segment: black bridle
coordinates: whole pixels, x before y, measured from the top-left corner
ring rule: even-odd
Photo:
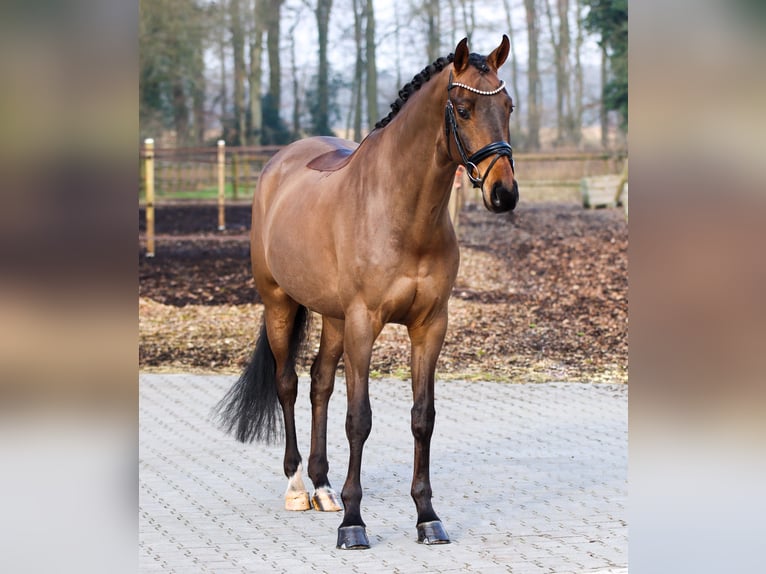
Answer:
[[[445,129],[449,148],[450,132],[451,132],[469,179],[475,187],[483,189],[484,180],[496,162],[502,157],[508,157],[512,168],[515,172],[515,165],[512,155],[512,147],[507,141],[499,141],[488,144],[469,156],[466,151],[458,132],[454,108],[449,92],[455,87],[461,87],[480,95],[493,95],[501,91],[506,87],[503,80],[497,89],[490,91],[484,91],[453,81],[453,75],[450,70],[449,82],[447,88],[448,94],[445,112]],[[480,178],[480,174],[477,164],[494,154],[495,157]]]

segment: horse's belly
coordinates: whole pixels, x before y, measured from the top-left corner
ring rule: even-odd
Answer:
[[[266,238],[266,260],[270,274],[278,285],[292,298],[301,304],[318,313],[342,319],[343,312],[338,289],[338,275],[334,252],[319,223],[311,218],[294,218],[292,224],[278,229],[272,229]]]

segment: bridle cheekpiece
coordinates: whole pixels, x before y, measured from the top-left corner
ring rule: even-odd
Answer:
[[[505,82],[501,81],[500,86],[493,90],[480,90],[458,82],[453,82],[453,74],[450,70],[449,82],[447,88],[448,96],[445,111],[445,128],[448,141],[452,135],[468,176],[474,187],[483,188],[484,180],[496,162],[502,157],[508,157],[511,163],[511,167],[515,170],[515,165],[512,155],[512,147],[507,141],[501,141],[490,143],[471,155],[467,154],[458,132],[454,108],[449,92],[455,87],[459,87],[482,96],[491,96],[499,93],[505,89]],[[477,164],[494,154],[495,157],[481,177]]]

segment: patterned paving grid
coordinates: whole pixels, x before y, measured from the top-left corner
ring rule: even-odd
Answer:
[[[365,448],[362,475],[364,494],[362,508],[372,546],[368,551],[341,551],[334,548],[340,513],[290,512],[283,510],[282,446],[243,445],[224,435],[211,423],[208,412],[234,380],[224,376],[140,375],[140,450],[139,547],[141,572],[328,572],[396,572],[627,573],[626,483],[627,479],[627,387],[618,385],[560,384],[521,385],[477,382],[437,382],[437,420],[432,447],[432,479],[435,507],[454,542],[447,546],[428,547],[416,544],[414,505],[409,495],[412,466],[412,439],[409,428],[410,384],[396,380],[372,380],[373,429]],[[330,405],[328,440],[331,481],[339,490],[344,479],[348,452],[344,429],[346,392],[340,379]],[[310,412],[307,380],[301,379],[296,409],[299,443],[304,460],[308,459]]]

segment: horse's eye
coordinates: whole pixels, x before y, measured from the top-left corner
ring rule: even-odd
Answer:
[[[463,119],[469,119],[470,115],[470,113],[466,108],[462,107],[458,107],[457,110],[459,116]]]

